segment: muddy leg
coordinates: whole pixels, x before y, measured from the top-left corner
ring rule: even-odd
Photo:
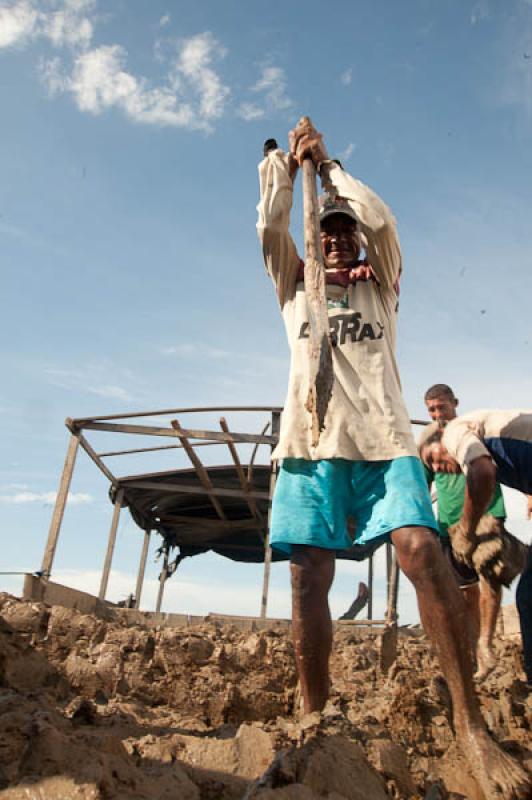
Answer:
[[[483,679],[493,670],[496,665],[496,659],[493,647],[493,639],[495,631],[501,603],[502,591],[501,587],[492,587],[485,579],[480,578],[480,633],[477,650],[477,663],[478,669],[475,675],[476,679]]]
[[[292,587],[292,632],[296,657],[297,669],[302,691],[304,713],[321,710],[327,701],[329,690],[329,660],[332,644],[332,625],[328,602],[328,594],[334,576],[335,558],[334,551],[299,545],[293,547],[290,566]]]
[[[467,625],[472,661],[473,665],[475,664],[480,633],[480,598],[479,583],[461,587],[461,594],[466,606]]]
[[[468,647],[463,646],[463,632],[466,627],[466,606],[435,536],[427,528],[400,528],[391,535],[396,548],[400,566],[415,587],[422,623],[435,648],[452,696],[455,728],[458,744],[487,800],[514,800],[528,797],[532,785],[525,771],[491,739],[487,731],[473,686],[472,665]]]

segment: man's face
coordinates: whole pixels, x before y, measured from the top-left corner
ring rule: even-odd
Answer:
[[[437,422],[442,427],[449,421],[453,419],[457,416],[456,409],[458,402],[455,397],[450,397],[447,395],[442,395],[442,396],[427,400],[426,405],[429,414],[432,420]]]
[[[355,266],[360,252],[356,230],[356,223],[346,215],[339,213],[328,217],[321,222],[320,232],[322,252],[326,269],[341,269]]]
[[[439,472],[451,474],[456,474],[461,471],[458,463],[449,453],[442,443],[436,442],[423,448],[422,454],[422,458],[427,467],[433,472]]]

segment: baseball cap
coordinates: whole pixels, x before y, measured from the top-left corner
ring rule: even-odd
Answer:
[[[345,198],[338,196],[334,197],[328,194],[324,194],[319,197],[319,207],[320,221],[334,214],[342,214],[349,217],[351,219],[356,223],[358,221],[355,213]]]

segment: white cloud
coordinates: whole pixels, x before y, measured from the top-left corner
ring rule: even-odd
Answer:
[[[214,120],[222,115],[230,92],[211,65],[215,58],[223,58],[225,51],[209,31],[183,41],[174,59],[164,85],[151,87],[147,79],[135,76],[127,68],[127,50],[119,44],[107,45],[87,50],[76,57],[70,75],[65,73],[57,59],[46,60],[41,69],[41,75],[50,92],[64,91],[72,94],[78,107],[82,111],[97,115],[112,108],[119,109],[135,122],[210,131]]]
[[[127,51],[121,44],[113,43],[96,47],[92,45],[96,15],[96,0],[17,0],[9,5],[0,5],[0,48],[25,44],[40,39],[47,41],[54,50],[67,48],[66,57],[51,56],[41,60],[39,71],[41,79],[51,95],[66,91],[72,95],[80,111],[98,115],[112,108],[119,109],[135,122],[208,131],[212,130],[212,123],[223,115],[230,91],[214,68],[214,62],[224,57],[227,52],[209,31],[197,34],[174,45],[168,72],[162,82],[153,86],[147,78],[133,74],[127,67]],[[170,20],[168,13],[159,20],[159,27],[165,27]]]
[[[277,110],[283,110],[288,108],[292,105],[292,101],[286,94],[286,78],[283,68],[272,66],[263,67],[262,76],[252,88],[253,92],[264,92],[267,100],[272,107]]]
[[[124,387],[108,381],[108,377],[114,374],[116,370],[114,366],[106,362],[88,363],[81,369],[69,369],[50,367],[45,369],[45,373],[50,383],[55,386],[72,391],[79,391],[105,398],[127,402],[135,399],[134,395]],[[123,372],[121,377],[128,377]]]
[[[265,109],[261,108],[255,104],[247,102],[244,102],[239,106],[237,114],[241,117],[246,121],[251,121],[259,119],[265,116]]]
[[[95,0],[65,0],[57,3],[57,7],[48,13],[41,14],[41,26],[42,34],[49,39],[53,46],[58,47],[67,46],[84,48],[89,46],[93,35],[93,23],[90,17],[95,8]]]
[[[199,96],[199,116],[206,121],[218,118],[223,114],[225,103],[231,91],[225,86],[211,65],[214,58],[222,58],[226,55],[226,51],[209,31],[191,37],[182,43],[181,51],[177,59],[175,66],[177,77],[184,76],[196,90]]]
[[[95,0],[50,0],[47,5],[29,0],[18,0],[10,5],[0,7],[0,47],[25,44],[40,37],[46,39],[56,48],[67,46],[74,48],[87,47],[92,39],[93,27],[92,17],[95,9]]]
[[[8,47],[17,44],[24,44],[35,35],[39,18],[39,14],[28,0],[21,0],[11,5],[0,7],[0,47]]]
[[[471,12],[470,19],[471,24],[474,25],[485,20],[490,18],[491,12],[489,0],[478,0],[475,4]]]
[[[350,142],[343,151],[340,152],[339,157],[341,161],[347,162],[353,153],[356,148],[356,146],[354,143]]]
[[[340,80],[342,84],[347,86],[351,84],[352,82],[352,72],[353,72],[352,68],[349,68],[343,72],[340,77]]]
[[[33,504],[37,503],[48,506],[54,505],[57,497],[57,492],[45,492],[39,493],[28,491],[21,491],[10,495],[6,494],[0,495],[0,503],[11,505]],[[67,501],[68,505],[85,505],[93,502],[93,498],[90,494],[82,493],[69,493]]]
[[[286,78],[284,70],[280,67],[268,65],[263,67],[259,80],[251,86],[250,91],[255,95],[260,95],[262,99],[262,104],[255,102],[244,102],[240,104],[237,113],[246,121],[251,121],[262,118],[267,114],[271,114],[280,111],[284,111],[292,107],[293,102],[286,92]]]
[[[171,356],[173,355],[188,358],[194,358],[199,357],[203,358],[224,359],[228,358],[231,354],[227,351],[209,346],[201,343],[184,343],[174,346],[169,346],[162,349],[162,354]]]
[[[87,391],[92,394],[107,398],[125,401],[129,401],[133,399],[132,395],[125,389],[123,387],[106,384],[101,386],[88,386]]]

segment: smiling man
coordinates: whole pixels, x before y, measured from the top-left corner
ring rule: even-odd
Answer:
[[[322,709],[329,694],[328,665],[332,641],[332,626],[327,597],[334,577],[336,551],[352,546],[348,530],[353,530],[356,544],[394,542],[400,566],[415,587],[424,628],[435,644],[453,699],[455,731],[461,747],[488,800],[526,796],[528,781],[523,771],[488,735],[473,687],[471,658],[462,643],[466,610],[438,542],[430,498],[402,395],[395,354],[398,283],[401,271],[401,255],[394,217],[382,200],[364,184],[348,175],[337,162],[330,161],[319,133],[302,134],[297,129],[289,134],[290,154],[277,148],[269,151],[259,166],[261,196],[257,227],[267,269],[275,284],[291,352],[290,378],[278,445],[273,455],[281,464],[272,508],[271,545],[290,555],[292,587],[292,631],[305,713]],[[325,264],[329,318],[333,344],[334,385],[318,446],[312,446],[309,416],[305,408],[309,382],[308,321],[302,264],[288,229],[294,180],[299,164],[311,157],[328,192],[321,205],[321,244]],[[362,247],[368,260],[359,261]]]

